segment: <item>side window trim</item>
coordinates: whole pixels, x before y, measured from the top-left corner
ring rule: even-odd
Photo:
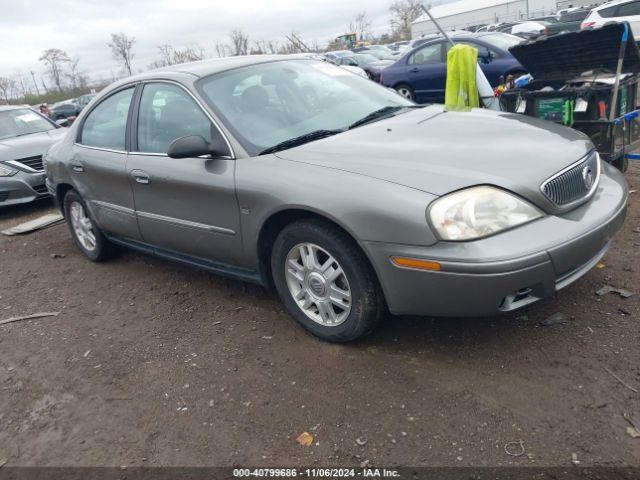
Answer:
[[[132,121],[130,130],[131,140],[129,155],[159,156],[167,157],[167,153],[147,152],[142,152],[138,151],[137,129],[139,117],[139,109],[142,97],[142,93],[145,85],[157,83],[163,83],[173,85],[178,87],[185,91],[211,123],[213,128],[217,131],[226,144],[230,154],[218,157],[216,158],[236,159],[235,153],[226,135],[217,122],[203,105],[198,98],[194,96],[192,92],[183,85],[178,82],[162,79],[151,79],[141,82],[138,86],[138,90],[134,96],[135,105],[133,109],[131,121]]]
[[[117,153],[128,153],[129,149],[129,124],[133,108],[136,93],[138,86],[137,82],[123,86],[111,92],[97,103],[92,106],[92,107],[83,117],[77,131],[74,145],[80,146],[84,148]],[[131,88],[135,89],[130,103],[127,118],[127,122],[125,128],[125,150],[112,149],[82,144],[82,135],[86,120],[97,107],[114,95]]]

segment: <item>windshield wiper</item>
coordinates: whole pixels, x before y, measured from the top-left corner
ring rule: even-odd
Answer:
[[[297,137],[292,138],[265,149],[259,152],[258,155],[263,155],[291,148],[316,140],[331,136],[345,131],[341,129],[322,129],[313,131]]]
[[[372,112],[360,119],[349,125],[348,129],[352,129],[374,121],[382,119],[389,116],[394,113],[400,110],[410,108],[420,108],[420,105],[409,105],[399,106],[386,106]]]

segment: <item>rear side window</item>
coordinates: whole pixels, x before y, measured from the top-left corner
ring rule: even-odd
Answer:
[[[139,108],[138,123],[138,151],[148,153],[166,153],[170,144],[176,139],[188,135],[200,135],[210,143],[212,139],[212,123],[188,93],[178,86],[166,83],[152,83],[144,86]]]
[[[589,14],[590,13],[587,9],[583,11],[572,12],[565,14],[561,15],[560,20],[562,22],[575,22],[584,20]]]
[[[125,146],[126,126],[129,109],[134,90],[133,87],[113,94],[97,105],[89,114],[83,124],[80,139],[81,145],[108,149],[125,151]]]
[[[617,17],[621,17],[632,16],[640,15],[640,2],[636,1],[624,4],[618,6],[618,11],[616,15]]]
[[[616,16],[617,11],[619,7],[617,5],[606,8],[597,11],[597,13],[600,17],[607,18],[611,18]]]
[[[408,64],[415,65],[434,64],[443,62],[442,55],[442,43],[437,43],[422,47],[413,54],[411,56],[408,60]]]

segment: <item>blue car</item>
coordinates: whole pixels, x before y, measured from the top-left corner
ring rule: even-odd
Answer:
[[[446,76],[446,56],[450,45],[443,37],[439,36],[422,44],[403,55],[398,61],[383,70],[380,81],[384,85],[398,91],[401,95],[418,103],[444,103]],[[478,62],[493,88],[498,85],[501,76],[506,76],[510,74],[518,75],[526,73],[526,69],[509,53],[508,48],[522,42],[522,38],[508,34],[495,32],[485,32],[481,33],[468,33],[456,34],[451,37],[454,42],[468,44],[478,49]]]

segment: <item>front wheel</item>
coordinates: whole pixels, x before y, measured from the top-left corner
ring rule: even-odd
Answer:
[[[368,260],[354,241],[338,228],[322,221],[300,221],[287,226],[278,236],[274,244],[271,263],[275,286],[289,313],[306,329],[322,339],[333,342],[344,342],[351,341],[370,333],[381,320],[384,313],[384,300],[374,272]]]

